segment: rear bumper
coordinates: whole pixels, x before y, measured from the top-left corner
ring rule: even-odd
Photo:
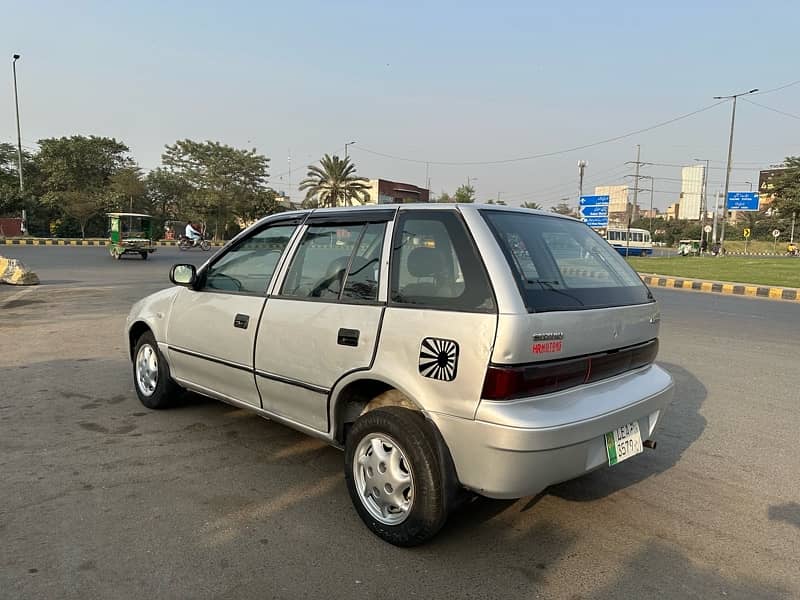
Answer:
[[[638,421],[643,441],[651,436],[664,409],[672,399],[674,388],[670,375],[657,365],[651,366],[610,379],[545,396],[508,402],[481,402],[474,421],[440,414],[429,415],[439,429],[451,453],[460,482],[468,488],[491,498],[518,498],[538,493],[550,485],[571,479],[607,464],[604,434],[626,423]]]

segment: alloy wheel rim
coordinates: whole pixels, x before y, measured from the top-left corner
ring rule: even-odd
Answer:
[[[401,447],[390,437],[382,433],[373,433],[364,437],[357,446],[352,465],[355,484],[362,504],[374,519],[385,525],[398,525],[407,519],[413,506],[414,496],[414,481],[409,462]]]
[[[154,393],[158,382],[158,358],[155,350],[150,344],[143,344],[138,351],[136,359],[136,381],[138,389],[144,396],[149,397]]]

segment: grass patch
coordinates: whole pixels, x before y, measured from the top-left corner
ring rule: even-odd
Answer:
[[[666,257],[628,258],[629,262],[638,272],[738,283],[800,288],[800,258],[766,258],[762,259],[726,256],[728,257]]]
[[[783,254],[786,250],[787,244],[787,240],[779,240],[776,245],[773,241],[751,240],[747,243],[747,253],[773,253]],[[737,240],[727,241],[726,239],[725,245],[727,252],[745,252],[745,242]]]

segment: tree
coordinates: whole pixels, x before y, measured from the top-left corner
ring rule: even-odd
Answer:
[[[190,197],[193,192],[192,188],[183,178],[176,174],[159,167],[149,172],[145,180],[147,199],[148,211],[161,221],[161,226],[167,220],[177,220],[180,216],[189,212]]]
[[[784,162],[785,169],[773,179],[775,199],[773,205],[781,217],[791,219],[793,212],[800,216],[800,156],[794,156],[792,157],[787,157]]]
[[[134,208],[142,210],[147,191],[146,185],[142,178],[141,170],[135,166],[124,167],[112,175],[110,179],[111,190],[117,202],[117,208],[123,211],[134,212]]]
[[[456,191],[453,198],[455,202],[460,203],[475,203],[475,190],[473,186],[469,185],[461,185]]]
[[[435,202],[440,203],[451,203],[455,201],[452,196],[450,196],[447,192],[443,191],[442,191],[440,195],[435,201]]]
[[[356,168],[348,156],[341,160],[337,155],[332,156],[325,154],[317,165],[309,165],[306,178],[300,182],[299,191],[306,191],[304,205],[310,207],[329,207],[345,205],[351,205],[354,198],[365,204],[369,199],[369,180],[355,175]]]
[[[81,236],[85,238],[87,225],[92,218],[99,215],[113,203],[113,192],[111,187],[112,177],[121,169],[134,166],[128,155],[129,150],[126,145],[112,138],[92,136],[72,136],[39,140],[40,150],[34,160],[40,172],[42,199],[43,203],[59,210],[65,215],[76,219],[81,231]],[[103,231],[105,227],[97,218],[96,231]]]
[[[576,216],[574,212],[570,206],[566,201],[562,201],[555,206],[551,208],[551,212],[563,215],[572,216]]]
[[[216,239],[220,234],[226,235],[233,219],[243,222],[252,209],[249,202],[266,189],[269,159],[253,150],[241,150],[216,142],[197,142],[186,139],[167,147],[162,156],[162,162],[166,171],[180,179],[192,191],[187,195],[185,209],[191,219],[199,217],[203,221],[213,223]]]
[[[538,210],[542,210],[543,207],[538,203],[536,202],[531,201],[527,201],[520,204],[522,208]]]

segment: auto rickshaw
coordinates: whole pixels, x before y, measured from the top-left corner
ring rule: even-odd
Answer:
[[[688,255],[696,256],[700,254],[701,240],[684,239],[679,241],[678,253],[683,256],[690,256]]]
[[[134,213],[107,213],[110,224],[109,228],[110,234],[109,252],[114,259],[119,259],[126,254],[139,254],[143,260],[147,259],[149,254],[156,251],[152,238],[152,219],[150,215]]]

